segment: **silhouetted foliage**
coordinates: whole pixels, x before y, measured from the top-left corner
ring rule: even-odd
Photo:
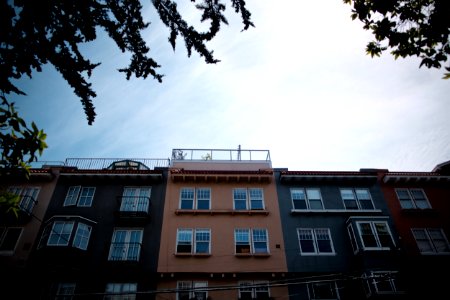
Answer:
[[[39,130],[33,122],[31,124],[31,128],[28,128],[25,122],[18,114],[14,107],[14,103],[8,103],[3,95],[1,95],[2,103],[2,107],[0,107],[0,146],[1,150],[0,171],[0,179],[4,176],[8,176],[12,172],[21,171],[27,177],[29,173],[29,164],[37,159],[37,154],[41,155],[44,149],[47,148],[47,144],[45,143],[46,135],[43,130]]]
[[[93,63],[80,52],[79,45],[96,40],[98,29],[103,29],[123,53],[131,53],[130,65],[118,70],[124,73],[128,81],[133,76],[146,79],[149,75],[161,83],[163,75],[156,71],[160,66],[149,54],[150,48],[143,39],[141,33],[150,24],[143,21],[141,1],[137,0],[44,0],[40,1],[10,0],[0,2],[0,81],[1,109],[0,114],[2,158],[0,166],[2,171],[9,169],[24,169],[26,173],[31,162],[36,160],[36,155],[46,148],[44,131],[38,129],[33,122],[29,129],[24,120],[20,118],[14,108],[14,103],[8,102],[7,95],[11,94],[26,95],[12,82],[27,74],[31,79],[33,71],[41,72],[43,64],[52,64],[72,88],[81,101],[89,126],[94,122],[96,114],[92,100],[97,96],[88,79],[100,62]],[[169,42],[175,50],[177,37],[181,36],[184,40],[189,56],[195,51],[209,63],[219,62],[205,45],[219,32],[222,23],[228,24],[224,15],[225,5],[221,0],[190,0],[200,12],[202,22],[209,22],[209,30],[200,32],[186,22],[178,10],[176,1],[166,0],[151,0],[161,20],[170,30]],[[244,0],[229,0],[234,12],[240,14],[243,22],[243,31],[253,25]]]
[[[421,58],[420,68],[423,65],[429,68],[440,68],[442,63],[446,62],[450,54],[450,0],[344,0],[344,3],[352,5],[352,20],[358,19],[364,23],[363,29],[371,30],[374,35],[375,40],[368,43],[365,51],[372,56],[379,56],[383,51],[390,49],[392,54],[395,58],[402,57],[416,56]],[[450,79],[450,65],[444,68],[449,72],[444,73],[444,79]]]
[[[92,101],[96,95],[88,79],[99,63],[93,63],[82,55],[78,45],[97,39],[97,28],[103,28],[115,42],[121,51],[131,53],[130,65],[118,70],[125,73],[127,80],[132,76],[146,78],[150,76],[161,82],[164,76],[156,71],[161,66],[148,55],[149,48],[140,33],[150,24],[144,22],[141,11],[142,7],[140,0],[45,0],[41,1],[2,1],[0,5],[0,40],[1,44],[0,55],[2,71],[0,75],[0,90],[5,94],[13,93],[25,94],[12,83],[10,79],[19,79],[25,74],[31,77],[33,70],[41,72],[41,65],[51,63],[70,85],[82,103],[89,125],[93,123],[96,115]],[[190,57],[193,50],[199,53],[207,63],[217,63],[212,51],[208,50],[205,43],[213,38],[218,32],[222,23],[228,24],[224,15],[225,5],[219,0],[191,1],[201,13],[201,22],[209,21],[209,31],[200,32],[186,22],[178,11],[176,1],[166,0],[151,0],[162,21],[170,30],[169,43],[175,48],[176,40],[179,35],[183,38]],[[241,14],[245,30],[253,25],[244,0],[229,0],[235,12]]]

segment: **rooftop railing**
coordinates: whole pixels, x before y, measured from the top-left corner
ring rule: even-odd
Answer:
[[[168,167],[170,163],[170,159],[145,159],[135,158],[131,159],[123,158],[67,158],[65,162],[65,167],[76,167],[79,169],[91,170],[92,169],[97,170],[101,169],[122,170],[128,169],[139,170],[153,170],[157,167]]]
[[[270,162],[270,154],[269,150],[253,150],[243,149],[237,148],[239,149],[172,149],[172,160],[182,160],[209,161],[207,160],[216,161],[259,161]]]
[[[131,159],[127,158],[68,158],[64,161],[43,161],[33,162],[31,165],[32,168],[61,167],[75,167],[81,170],[101,170],[105,169],[116,170],[153,170],[158,167],[167,167],[171,164],[169,159],[149,159],[135,158]]]

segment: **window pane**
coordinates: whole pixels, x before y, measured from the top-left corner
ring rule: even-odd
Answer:
[[[259,188],[257,189],[249,189],[249,193],[251,209],[254,210],[259,210],[264,209],[263,198],[263,190]]]
[[[210,209],[210,189],[200,188],[198,189],[197,190],[197,209],[203,209],[207,210]]]
[[[446,253],[450,252],[449,246],[446,240],[443,232],[439,229],[428,229],[428,232],[432,240],[432,242],[435,248],[437,253]]]
[[[308,189],[306,190],[310,207],[310,209],[323,209],[322,200],[321,202],[321,197],[319,189]]]
[[[78,202],[78,206],[91,206],[94,195],[95,189],[95,187],[83,187],[81,190],[81,192],[80,197]]]
[[[48,245],[52,246],[63,245],[61,246],[68,245],[70,237],[74,223],[72,222],[55,222],[49,236]]]
[[[315,229],[316,239],[317,239],[318,251],[320,253],[331,253],[333,252],[330,235],[328,230],[326,229]]]
[[[236,210],[246,210],[247,208],[247,201],[246,190],[244,189],[235,189],[233,190],[234,208]]]
[[[369,191],[366,189],[356,189],[355,191],[361,207],[361,209],[374,209],[374,208],[370,195]]]
[[[292,189],[291,192],[291,197],[293,202],[294,208],[295,209],[307,209],[306,202],[306,197],[305,193],[303,189]]]
[[[358,207],[357,202],[352,190],[350,189],[341,189],[340,191],[343,202],[346,209],[358,209]]]
[[[210,231],[208,230],[196,230],[195,237],[196,235],[195,241],[196,239],[196,253],[209,253],[210,233]]]
[[[265,229],[254,229],[253,232],[253,244],[255,253],[266,253],[268,252],[267,247],[267,234]]]
[[[375,223],[375,229],[379,239],[382,248],[383,247],[391,247],[393,246],[393,242],[386,223]]]
[[[425,229],[412,229],[413,234],[416,240],[419,250],[421,253],[425,253],[434,252],[434,249],[432,244],[427,234]]]
[[[64,206],[75,205],[76,205],[77,200],[81,187],[79,186],[71,186],[68,191],[64,202]]]
[[[415,189],[410,191],[414,199],[417,208],[423,209],[430,208],[429,204],[427,200],[423,191],[424,190]]]
[[[192,188],[182,188],[180,194],[180,208],[183,209],[193,209],[194,199],[194,189]]]
[[[192,229],[187,229],[183,230],[179,230],[178,232],[178,236],[177,253],[191,253],[192,251]]]
[[[357,225],[359,225],[361,236],[363,243],[364,247],[376,247],[378,246],[376,240],[376,239],[372,230],[370,223],[360,223]]]
[[[398,198],[400,202],[401,207],[404,209],[409,209],[414,208],[414,206],[410,197],[409,193],[407,189],[396,189],[396,193]]]
[[[300,251],[303,253],[314,253],[316,252],[313,238],[313,234],[312,229],[298,229],[298,235],[300,246]]]
[[[79,223],[77,229],[73,243],[74,247],[82,249],[82,250],[86,250],[88,244],[91,231],[91,226],[81,223]]]

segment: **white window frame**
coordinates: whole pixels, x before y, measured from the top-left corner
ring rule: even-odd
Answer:
[[[178,228],[177,231],[176,243],[175,254],[185,254],[204,255],[211,254],[211,229],[207,228],[194,228],[196,229],[188,228]],[[199,243],[207,243],[207,252],[199,252]],[[179,251],[178,246],[190,246],[190,251],[183,252]],[[191,238],[188,240],[184,240],[185,235]],[[181,236],[183,239],[180,239]]]
[[[112,236],[108,260],[113,261],[139,261],[142,244],[143,234],[143,228],[115,228]],[[116,244],[123,244],[122,247],[115,245]],[[121,256],[117,256],[118,253]]]
[[[242,293],[246,293],[250,292],[252,300],[253,299],[257,299],[257,296],[260,291],[264,292],[262,293],[267,293],[267,298],[271,297],[270,296],[270,291],[269,282],[267,281],[256,281],[246,280],[244,281],[239,281],[238,283],[239,287],[238,294],[239,298],[242,298]]]
[[[75,225],[75,221],[55,221],[52,225],[47,240],[47,246],[67,246],[69,245],[73,229]],[[50,241],[54,238],[57,239],[54,241]],[[61,227],[57,230],[56,226]]]
[[[397,198],[403,210],[404,209],[430,209],[431,205],[428,199],[424,190],[419,188],[396,188],[395,190]],[[414,196],[414,192],[420,192],[423,196],[424,199],[417,200]],[[401,198],[399,194],[401,192],[406,192],[408,196],[408,198]],[[426,204],[424,206],[420,205],[420,203]],[[405,203],[409,203],[409,205],[405,205]]]
[[[16,187],[12,187],[8,188],[8,191],[16,195],[19,195],[20,197],[19,205],[18,205],[21,210],[29,215],[31,214],[33,209],[37,203],[37,201],[38,195],[40,191],[40,187],[26,187],[14,186]]]
[[[190,299],[197,299],[197,293],[204,293],[204,295],[203,299],[206,300],[208,297],[208,282],[206,281],[177,281],[177,289],[176,298],[177,300],[181,300],[180,293],[188,293],[189,300]]]
[[[376,209],[369,189],[367,188],[353,188],[348,187],[344,188],[340,188],[340,193],[343,205],[345,210],[374,210]],[[359,197],[358,196],[358,191],[366,191],[368,196],[369,196],[369,199],[363,199]],[[352,195],[352,199],[345,199],[343,195],[343,191],[351,191]],[[354,201],[356,204],[356,208],[347,208],[346,202],[348,202],[349,201]],[[370,201],[372,208],[363,208],[364,205],[361,204],[362,201]]]
[[[107,283],[105,289],[105,295],[103,299],[106,300],[134,300],[136,299],[137,287],[137,283]],[[107,295],[109,294],[115,294],[113,295]]]
[[[151,187],[147,186],[139,187],[126,186],[128,187],[124,187],[120,209],[120,211],[125,212],[147,212],[150,204],[151,191]],[[142,201],[142,198],[146,199],[148,201]]]
[[[211,208],[211,188],[205,187],[183,187],[180,189],[179,208],[179,209],[194,210],[192,209],[201,210],[210,210]],[[208,203],[208,207],[207,208],[203,208],[199,207],[199,201],[203,201]],[[192,203],[191,207],[183,207],[183,201],[185,201],[185,199],[188,201],[192,201]],[[184,198],[183,195],[185,191],[189,191],[192,196],[192,199],[189,198]],[[204,197],[207,193],[209,197]]]
[[[335,255],[335,251],[331,235],[330,229],[328,228],[297,228],[297,233],[299,244],[300,250],[300,254],[304,256],[313,255]],[[302,246],[301,241],[306,239],[301,239],[301,231],[306,232],[308,233],[311,238],[312,244],[313,244],[314,252],[305,252],[302,250]],[[328,238],[328,243],[331,250],[330,252],[321,252],[319,248],[320,248],[319,243],[324,239],[319,239],[320,236],[325,234]]]
[[[416,242],[417,247],[421,254],[425,255],[450,254],[450,245],[448,240],[443,229],[441,228],[411,228],[412,234]],[[419,245],[427,243],[426,249]],[[419,239],[419,230],[422,234],[423,238]],[[433,232],[441,234],[438,238]],[[427,249],[431,249],[428,252]]]
[[[264,188],[233,188],[232,190],[233,202],[233,210],[265,210],[264,192]],[[236,203],[236,201],[244,202],[245,200],[245,208],[237,208]],[[239,192],[242,194],[240,195],[245,195],[245,199],[238,199],[234,196],[237,196],[235,192]],[[260,205],[254,205],[253,202],[256,202],[262,204]],[[260,196],[256,194],[254,193],[260,193]]]
[[[94,187],[70,186],[67,192],[64,202],[63,207],[69,206],[90,207],[91,207],[95,193],[96,188]]]
[[[238,252],[237,253],[236,248],[238,245],[238,241],[237,234],[240,233],[240,234],[244,233],[248,238],[250,249],[248,254],[270,254],[269,245],[269,237],[268,230],[265,228],[252,228],[254,229],[246,228],[235,228],[234,233],[234,235],[235,255],[246,254],[248,253],[244,252]],[[256,243],[264,243],[266,251],[262,252],[260,251],[256,252],[255,242]],[[259,231],[265,232],[263,236],[256,236],[256,233]],[[239,243],[243,243],[240,240]],[[247,245],[245,244],[239,244],[242,245]]]
[[[92,226],[86,224],[81,222],[78,222],[77,227],[72,245],[76,248],[83,249],[81,250],[86,250],[88,246],[90,237],[92,230]]]
[[[15,251],[19,241],[23,232],[23,228],[21,227],[2,227],[4,226],[0,227],[0,252],[1,254],[5,254],[12,255]],[[10,238],[12,240],[11,244],[15,244],[7,247],[6,242],[10,243],[9,242]]]
[[[320,188],[312,188],[314,187],[308,188],[299,187],[297,188],[291,188],[290,191],[292,206],[294,210],[323,210],[324,208],[323,200],[321,194]],[[305,208],[296,208],[295,205],[295,201],[304,201],[305,203]],[[321,205],[321,208],[312,208],[311,205],[311,201],[317,202],[317,200],[319,200]],[[301,192],[304,196],[304,200],[297,199],[293,199],[296,192]],[[310,198],[310,192],[313,191],[317,191],[319,195],[319,198],[317,199]]]
[[[395,243],[389,226],[387,221],[355,221],[358,235],[362,246],[362,250],[391,250],[391,247],[394,247],[395,247]],[[376,247],[370,247],[366,246],[363,237],[361,225],[363,224],[369,224],[369,227],[371,231],[371,235],[372,235],[376,244]],[[383,246],[382,243],[383,242],[377,229],[378,229],[377,224],[383,224],[390,238],[391,246]]]
[[[317,282],[309,283],[308,286],[308,296],[310,300],[339,300],[340,298],[339,292],[336,281],[330,281],[326,282]],[[325,298],[321,297],[320,295],[316,295],[317,290],[315,289],[316,285],[317,287],[322,286],[320,285],[325,286],[325,287],[328,292],[328,290],[332,291],[333,297],[332,299],[328,296]]]

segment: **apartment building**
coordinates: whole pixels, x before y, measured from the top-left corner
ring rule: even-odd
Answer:
[[[449,280],[448,271],[450,267],[450,246],[449,242],[450,232],[450,161],[438,165],[432,170],[428,172],[381,172],[380,177],[380,182],[383,193],[399,235],[399,240],[402,251],[401,263],[403,272],[406,276],[407,287],[411,295],[424,299],[446,299],[450,297],[448,286]]]
[[[157,291],[167,291],[167,293],[159,293],[156,298],[177,300],[192,299],[279,299],[287,296],[287,288],[284,284],[287,270],[284,245],[274,175],[268,150],[191,149],[174,149],[168,174],[158,266],[159,282]]]
[[[3,176],[0,188],[5,191],[19,196],[19,210],[17,216],[5,207],[1,208],[0,217],[0,271],[2,278],[2,295],[14,295],[19,291],[24,289],[23,283],[33,279],[29,275],[27,271],[28,261],[33,248],[38,238],[38,232],[48,206],[59,176],[59,172],[58,168],[51,168],[44,166],[40,169],[31,169],[28,177],[22,172],[12,172],[7,176]]]
[[[287,169],[275,169],[281,220],[283,230],[288,271],[290,299],[400,299],[405,296],[398,261],[401,254],[396,231],[380,187],[376,170],[344,171],[291,171]]]
[[[157,268],[168,159],[88,159],[67,159],[60,173],[39,232],[39,240],[34,246],[28,265],[28,272],[33,280],[29,281],[20,291],[25,299],[152,299],[156,288]]]

